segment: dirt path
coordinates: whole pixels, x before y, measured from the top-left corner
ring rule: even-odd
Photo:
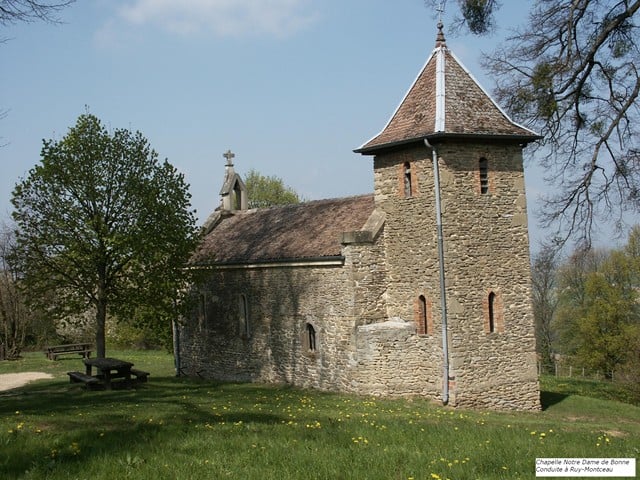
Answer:
[[[0,374],[0,391],[10,390],[11,389],[21,387],[31,381],[41,379],[53,378],[53,376],[49,374],[41,372],[21,372],[23,373]]]

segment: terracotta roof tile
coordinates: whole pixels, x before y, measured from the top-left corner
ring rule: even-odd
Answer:
[[[335,199],[312,201],[299,204],[236,212],[228,216],[223,215],[221,219],[205,237],[192,259],[192,263],[203,264],[252,263],[270,261],[338,256],[341,254],[341,236],[343,232],[361,230],[374,209],[373,195],[360,196]]]
[[[379,134],[355,151],[368,154],[393,145],[417,141],[436,135],[479,135],[517,137],[532,140],[539,138],[534,132],[513,122],[498,106],[450,51],[443,46],[435,49],[420,73],[385,128]],[[444,90],[444,112],[438,112],[437,95]],[[437,71],[439,54],[444,60],[443,75]],[[444,120],[444,126],[436,124],[438,115]]]

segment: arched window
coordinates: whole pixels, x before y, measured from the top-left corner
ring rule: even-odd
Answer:
[[[489,181],[488,164],[488,160],[485,158],[480,158],[479,163],[479,168],[480,190],[480,194],[485,194],[489,193]]]
[[[405,162],[403,167],[404,189],[404,194],[405,198],[410,198],[412,195],[412,179],[411,166],[409,162]]]
[[[240,184],[237,180],[234,185],[233,192],[233,209],[236,210],[241,210],[242,208],[242,196],[243,194],[242,189]]]
[[[504,316],[502,299],[499,291],[489,291],[484,300],[484,317],[485,333],[489,334],[494,333],[500,333],[504,332]]]
[[[247,299],[246,295],[240,293],[239,298],[239,333],[241,337],[245,338],[249,338],[251,333],[250,328],[250,324],[249,311]]]
[[[414,302],[414,320],[416,324],[416,331],[418,335],[429,335],[433,334],[434,327],[433,326],[433,318],[432,305],[429,299],[424,295],[419,295]]]
[[[308,352],[317,352],[317,346],[316,331],[312,324],[308,323],[306,325],[305,345]]]

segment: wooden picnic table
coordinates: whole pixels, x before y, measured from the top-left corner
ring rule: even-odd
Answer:
[[[83,361],[85,365],[85,373],[77,371],[67,372],[70,378],[70,383],[83,383],[87,389],[95,390],[99,390],[103,389],[110,390],[115,386],[130,388],[142,383],[146,382],[150,373],[132,368],[134,364],[126,361],[114,358],[84,358]],[[94,366],[97,374],[93,375]],[[113,383],[114,379],[122,379]]]
[[[86,367],[86,375],[92,377],[93,368],[95,367],[97,371],[95,377],[102,381],[106,390],[110,390],[112,387],[112,379],[122,378],[126,382],[131,383],[131,379],[133,363],[113,358],[86,358],[83,360]]]

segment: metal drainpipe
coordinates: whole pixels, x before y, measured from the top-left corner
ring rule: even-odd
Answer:
[[[442,321],[442,337],[443,359],[443,377],[442,400],[443,404],[447,404],[449,400],[449,363],[448,342],[447,309],[444,258],[444,246],[441,203],[440,192],[440,182],[438,160],[436,148],[429,143],[428,139],[424,139],[425,145],[432,150],[432,156],[434,176],[434,182],[436,213],[437,235],[438,251],[441,301]]]
[[[178,322],[175,320],[172,321],[173,337],[174,357],[174,361],[176,373],[176,377],[181,376],[181,363],[180,340],[180,335]]]

